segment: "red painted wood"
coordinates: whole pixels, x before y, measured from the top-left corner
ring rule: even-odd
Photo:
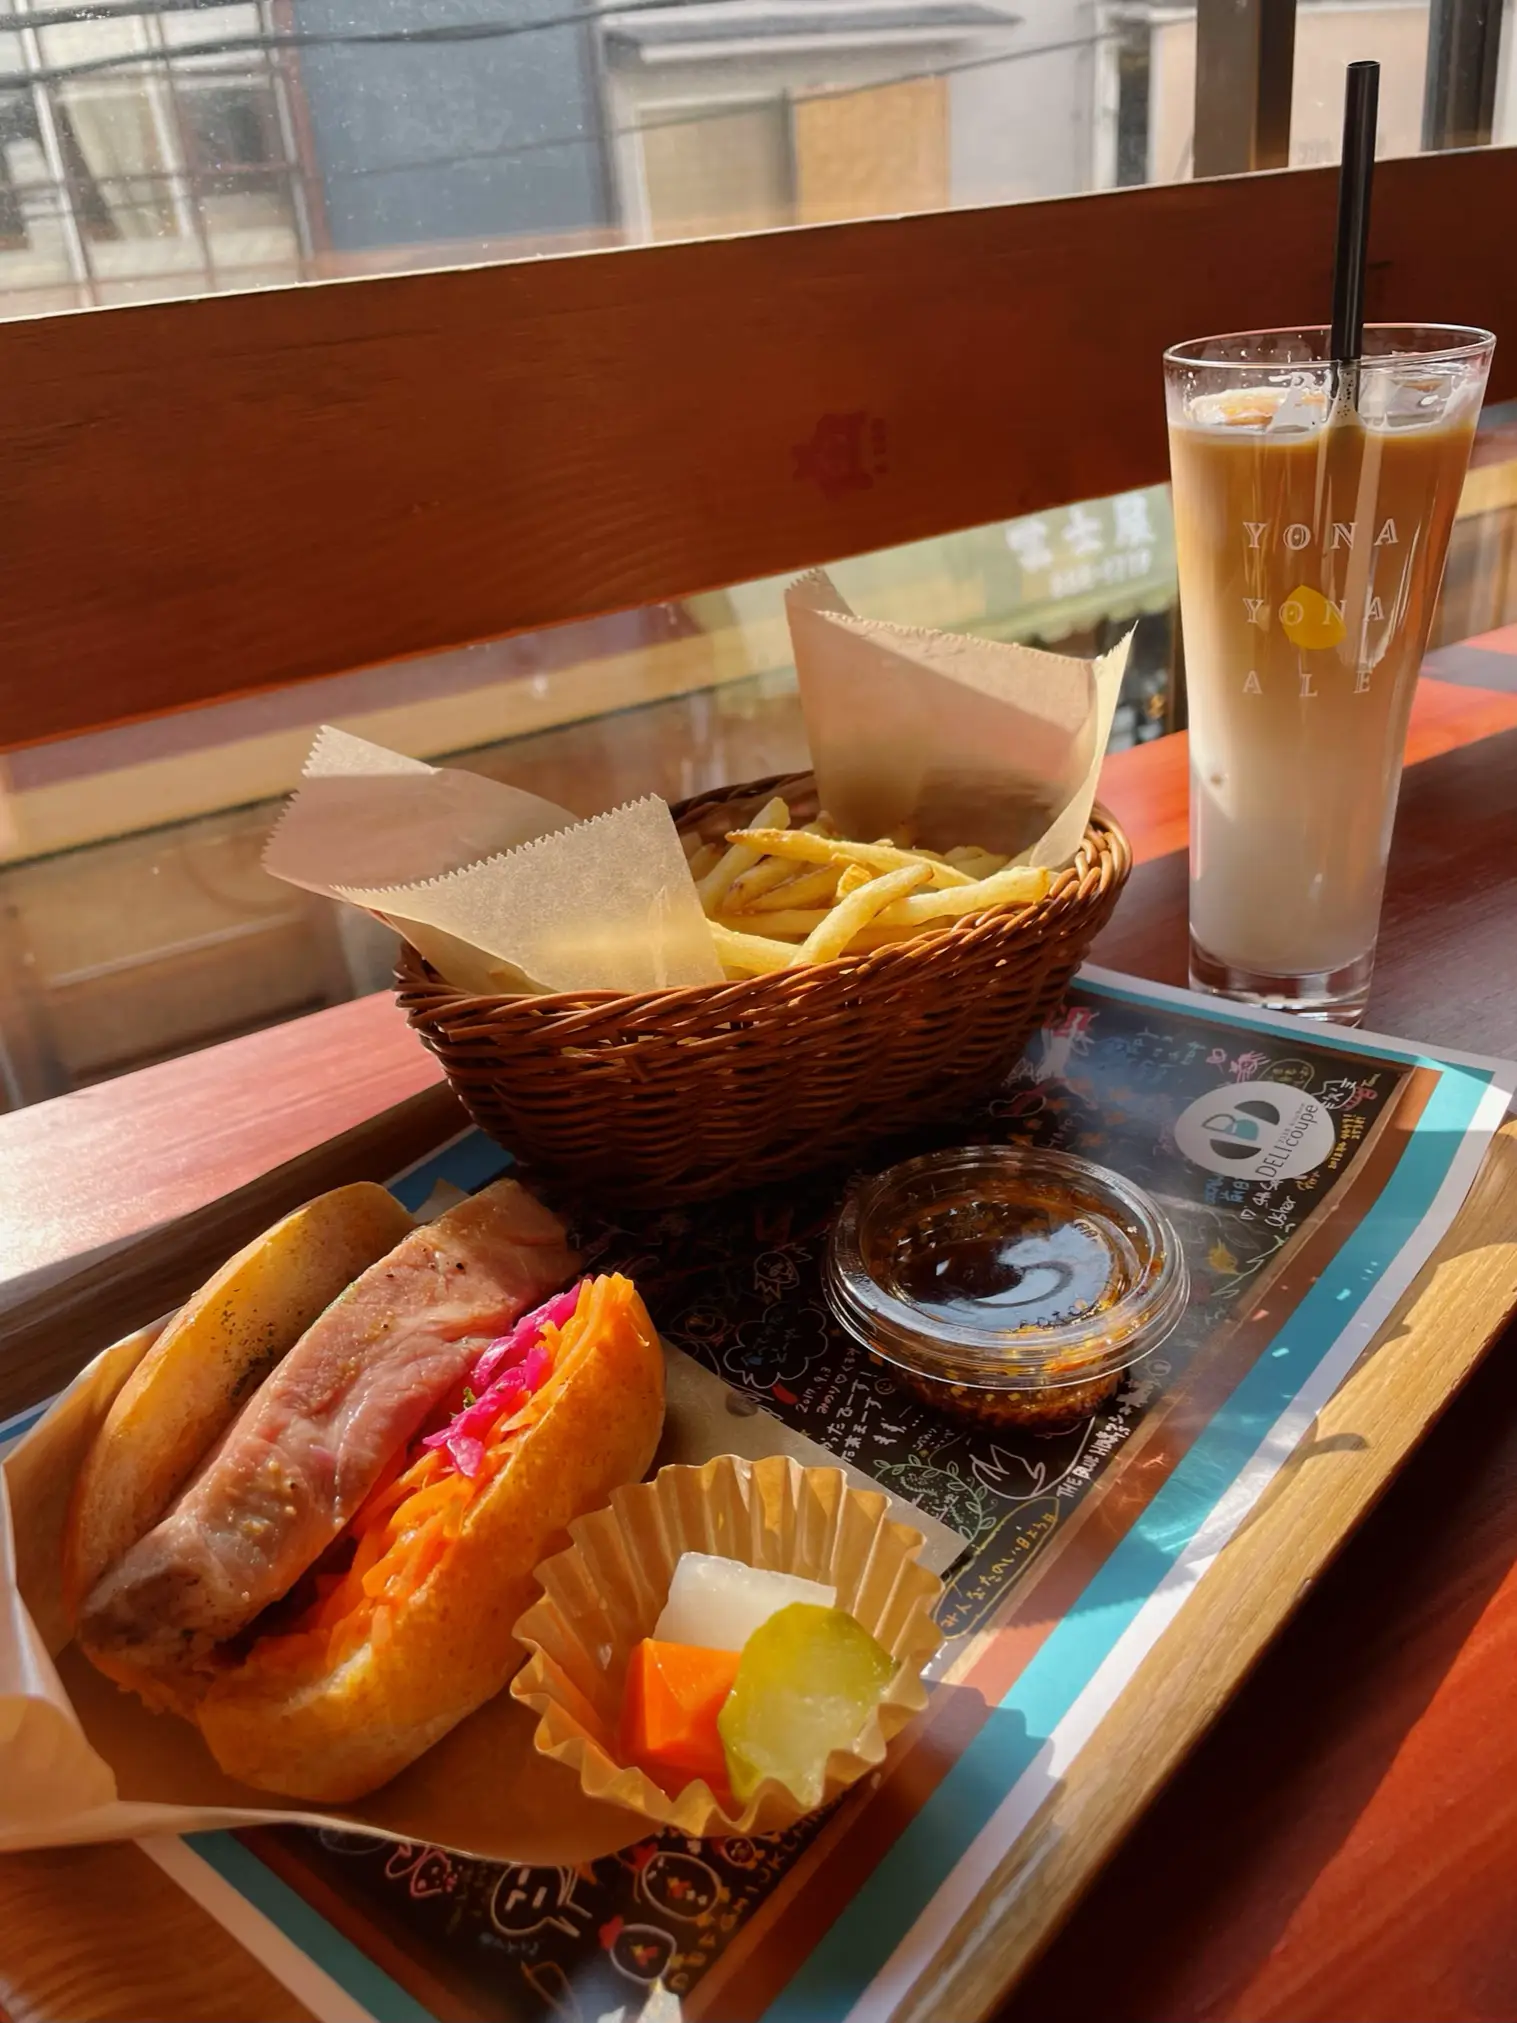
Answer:
[[[0,1287],[185,1215],[438,1081],[441,1071],[409,1030],[393,999],[386,994],[355,1001],[0,1117]]]

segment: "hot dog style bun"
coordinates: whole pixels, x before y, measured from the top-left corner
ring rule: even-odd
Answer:
[[[413,1219],[387,1190],[371,1182],[338,1188],[293,1211],[229,1260],[171,1321],[115,1399],[77,1480],[65,1536],[63,1594],[71,1619],[101,1574],[159,1519],[237,1409],[348,1283],[403,1240]]]
[[[93,1570],[112,1513],[111,1546],[150,1503],[144,1484],[173,1476],[180,1487],[86,1588],[77,1617],[78,1643],[96,1667],[152,1705],[194,1718],[223,1769],[242,1780],[289,1796],[334,1802],[359,1796],[387,1780],[505,1683],[519,1657],[509,1632],[532,1592],[532,1570],[571,1519],[647,1469],[663,1423],[663,1355],[640,1299],[625,1279],[591,1279],[545,1301],[579,1269],[560,1222],[514,1182],[501,1181],[400,1238],[313,1317],[248,1396],[223,1382],[215,1411],[185,1370],[149,1376],[131,1408],[132,1446],[107,1421],[82,1474],[64,1557],[74,1569]],[[199,1450],[185,1466],[190,1416]]]
[[[392,1488],[377,1495],[360,1521],[357,1553],[347,1578],[313,1613],[311,1627],[264,1643],[243,1666],[212,1686],[196,1712],[220,1767],[249,1784],[317,1801],[342,1802],[385,1782],[504,1686],[523,1658],[512,1629],[536,1593],[533,1569],[564,1540],[573,1518],[606,1502],[613,1489],[646,1474],[662,1429],[664,1364],[656,1333],[631,1282],[618,1276],[585,1281],[573,1315],[556,1332],[552,1372],[535,1395],[488,1439],[478,1474],[468,1478],[437,1449],[426,1450]]]

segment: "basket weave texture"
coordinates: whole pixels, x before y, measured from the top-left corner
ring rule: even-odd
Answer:
[[[1072,865],[1055,875],[1047,897],[1031,908],[987,912],[873,953],[722,984],[625,994],[608,991],[527,996],[476,996],[449,986],[412,948],[404,948],[397,974],[398,1000],[477,1124],[547,1180],[627,1205],[675,1205],[794,1175],[846,1157],[914,1122],[949,1117],[995,1086],[1054,1008],[1110,913],[1131,867],[1130,845],[1118,823],[1098,807]],[[810,775],[790,775],[697,797],[672,809],[680,829],[715,836],[744,822],[775,791],[786,796],[798,821],[816,812]]]

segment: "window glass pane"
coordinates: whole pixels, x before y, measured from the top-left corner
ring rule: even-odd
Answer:
[[[719,107],[704,113],[684,107],[678,113],[650,121],[642,133],[639,170],[649,235],[658,239],[792,224],[796,219],[788,112],[782,100],[772,100],[751,106]]]
[[[1500,145],[1517,144],[1517,46],[1517,0],[1506,0],[1503,16],[1501,51],[1493,126],[1493,143]]]
[[[298,281],[314,272],[290,81],[283,70],[290,35],[262,5],[199,5],[165,11],[122,0],[70,22],[56,17],[76,10],[1,1],[0,56],[0,315],[50,313],[59,309]]]
[[[949,80],[941,77],[923,77],[840,94],[819,94],[796,103],[792,116],[797,212],[800,222],[821,222],[945,208],[951,199]]]
[[[1146,55],[1149,131],[1146,160],[1153,180],[1168,181],[1185,180],[1193,173],[1194,112],[1196,64],[1196,19],[1194,10],[1168,9],[1153,17],[1142,55]],[[1141,92],[1141,80],[1135,76],[1127,84],[1130,98]],[[1148,181],[1148,176],[1130,175],[1123,181]],[[1141,123],[1132,115],[1128,123],[1135,129]],[[1129,142],[1129,152],[1136,154],[1138,142]]]
[[[1162,0],[1023,0],[627,0],[622,8],[559,0],[197,0],[193,6],[110,0],[87,10],[0,0],[0,316],[154,294],[165,296],[1053,196],[1191,176],[1195,157],[1196,7]],[[1429,0],[1297,0],[1291,162],[1310,165],[1335,157],[1345,62],[1368,55],[1382,62],[1381,153],[1405,154],[1421,147]],[[1496,138],[1517,138],[1517,90],[1509,46],[1497,96]]]
[[[33,0],[0,0],[0,316],[156,293],[162,296],[1025,199],[1189,177],[1194,163],[1196,8],[1157,0],[1043,0],[1035,7],[998,0],[634,0],[622,8],[539,0],[214,0],[160,9],[142,0],[108,0],[73,22]],[[1290,152],[1297,166],[1335,159],[1345,63],[1369,55],[1382,62],[1380,153],[1405,155],[1421,147],[1429,0],[1298,0]],[[1494,137],[1517,140],[1517,96],[1507,32]]]
[[[1342,4],[1342,0],[1302,0],[1297,12],[1291,131],[1291,162],[1299,166],[1337,163],[1340,154],[1345,72],[1349,62],[1368,58],[1381,65],[1376,154],[1383,159],[1421,151],[1428,40],[1429,10],[1425,0],[1405,4],[1384,0],[1384,4]]]
[[[170,171],[172,158],[160,92],[142,84],[60,85],[51,97],[50,113],[67,173],[71,205],[86,237],[99,244],[178,237],[182,220],[176,209]],[[110,272],[114,263],[108,258],[95,263],[98,272]]]

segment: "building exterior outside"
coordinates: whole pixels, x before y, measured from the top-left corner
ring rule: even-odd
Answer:
[[[1195,10],[1154,0],[692,0],[613,7],[498,0],[0,0],[0,314],[13,315],[576,248],[1041,197],[1190,175]],[[1333,158],[1345,62],[1367,54],[1382,61],[1381,152],[1414,152],[1420,143],[1428,0],[1300,0],[1291,158],[1304,164]],[[1517,133],[1517,68],[1508,34],[1496,137]]]
[[[238,287],[273,286],[303,277],[313,237],[289,76],[270,40],[271,8],[256,3],[160,12],[128,5],[101,10],[0,0],[0,313],[17,315]]]

